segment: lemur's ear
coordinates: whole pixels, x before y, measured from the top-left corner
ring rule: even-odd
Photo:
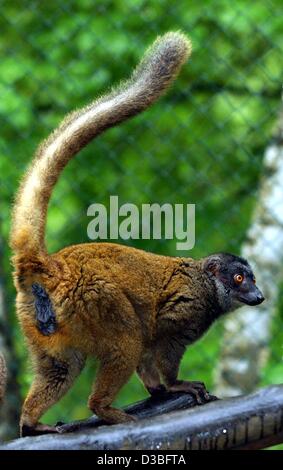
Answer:
[[[216,276],[219,272],[219,271],[221,264],[221,257],[218,255],[212,255],[204,259],[203,265],[203,269],[207,272],[210,272]]]

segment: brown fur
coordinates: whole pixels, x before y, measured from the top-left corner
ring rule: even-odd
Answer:
[[[177,380],[179,364],[186,346],[196,340],[225,309],[210,271],[204,268],[205,261],[160,256],[135,249],[109,243],[87,244],[67,247],[53,255],[47,254],[44,242],[46,211],[51,192],[62,170],[72,156],[102,131],[142,111],[155,101],[168,87],[190,53],[190,42],[181,33],[168,33],[157,40],[128,82],[85,108],[68,116],[61,125],[40,147],[33,162],[22,183],[15,203],[11,241],[14,252],[15,280],[17,291],[17,314],[35,365],[35,378],[23,407],[21,422],[24,433],[36,428],[41,415],[68,390],[84,366],[85,358],[90,355],[98,358],[100,365],[94,387],[89,399],[89,408],[110,423],[122,422],[131,419],[127,414],[111,406],[116,395],[134,371],[138,372],[146,387],[151,393],[160,390],[162,381],[168,390],[180,390],[193,392],[199,400],[198,389],[203,387],[201,383],[192,383]],[[31,289],[34,282],[44,286],[56,315],[57,329],[53,334],[44,335],[39,331],[36,319],[35,299]]]
[[[36,361],[36,378],[23,409],[22,423],[34,426],[42,414],[66,392],[83,367],[85,357],[90,355],[99,358],[100,367],[93,392],[89,400],[89,406],[97,414],[110,422],[119,422],[130,419],[123,412],[109,407],[120,389],[136,369],[149,390],[158,389],[162,379],[168,389],[176,387],[178,368],[186,345],[196,340],[213,322],[220,310],[213,282],[203,270],[201,261],[178,258],[165,257],[110,243],[78,245],[66,248],[50,257],[50,271],[33,278],[44,285],[50,295],[58,323],[58,330],[52,336],[44,336],[37,330],[32,294],[18,285],[17,309],[19,318],[33,357]],[[48,376],[57,376],[56,366],[66,368],[66,377],[54,387]]]

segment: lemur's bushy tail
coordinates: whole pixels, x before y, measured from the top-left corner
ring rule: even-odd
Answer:
[[[58,179],[59,175],[70,159],[94,138],[105,130],[141,112],[155,102],[169,86],[190,54],[191,50],[191,43],[184,34],[177,32],[169,32],[156,40],[133,73],[130,79],[108,94],[100,98],[83,108],[68,115],[57,129],[41,144],[29,169],[22,182],[15,202],[11,235],[11,246],[16,254],[46,254],[44,240],[47,208],[52,190]]]

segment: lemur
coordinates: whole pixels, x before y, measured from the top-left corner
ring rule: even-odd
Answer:
[[[87,357],[94,356],[100,361],[97,377],[88,401],[89,409],[109,424],[132,421],[133,417],[112,406],[112,402],[121,388],[136,371],[151,395],[165,389],[172,392],[181,391],[193,394],[199,403],[209,395],[203,383],[178,380],[178,368],[186,347],[196,341],[217,318],[243,304],[258,305],[265,299],[255,283],[253,271],[244,258],[220,252],[197,260],[189,258],[164,256],[113,243],[89,243],[70,246],[52,254],[47,253],[45,242],[46,215],[49,199],[60,174],[71,158],[93,139],[104,131],[140,113],[156,101],[168,88],[191,53],[191,41],[181,32],[169,32],[158,38],[147,52],[129,80],[85,107],[68,115],[61,124],[40,146],[20,186],[14,205],[11,234],[11,245],[13,252],[14,277],[17,294],[16,306],[18,319],[27,342],[35,370],[35,378],[23,406],[20,425],[22,435],[44,431],[56,431],[55,427],[39,424],[40,417],[67,392],[83,368]]]

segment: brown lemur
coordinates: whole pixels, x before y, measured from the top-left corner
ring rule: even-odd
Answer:
[[[95,137],[107,129],[143,111],[158,99],[170,85],[191,53],[191,43],[181,32],[170,32],[157,39],[127,82],[80,110],[69,114],[55,132],[41,144],[21,184],[14,207],[11,240],[13,252],[14,276],[17,293],[16,307],[20,324],[26,338],[35,369],[35,378],[23,406],[21,421],[22,435],[56,429],[39,424],[40,417],[67,392],[83,368],[87,356],[95,356],[99,362],[99,369],[88,404],[94,413],[109,423],[120,423],[134,419],[123,411],[110,406],[121,388],[136,370],[150,394],[163,390],[193,393],[199,402],[208,396],[203,383],[178,380],[178,368],[186,346],[197,340],[219,316],[243,304],[256,305],[264,301],[263,296],[255,284],[255,278],[247,261],[231,254],[218,253],[199,260],[162,256],[113,243],[92,243],[69,246],[54,254],[48,254],[44,242],[47,207],[52,190],[67,162]]]

